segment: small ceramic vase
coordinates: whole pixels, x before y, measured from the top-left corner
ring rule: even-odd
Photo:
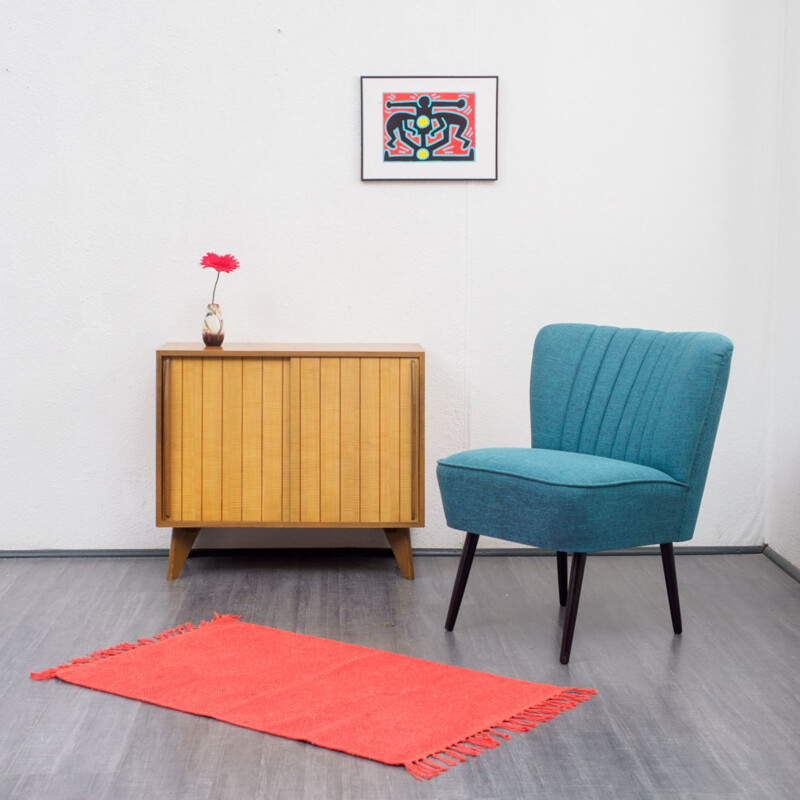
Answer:
[[[218,346],[222,345],[224,338],[224,326],[219,304],[213,303],[207,305],[207,311],[205,315],[202,336],[204,342],[206,346]]]

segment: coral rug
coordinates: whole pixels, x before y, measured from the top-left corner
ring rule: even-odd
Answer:
[[[595,690],[562,687],[527,682],[242,622],[238,617],[215,615],[213,620],[194,626],[187,624],[134,644],[124,643],[30,676],[37,681],[56,677],[67,682],[313,744],[392,765],[402,765],[418,779],[428,779],[499,744],[513,732],[526,731],[589,698]]]

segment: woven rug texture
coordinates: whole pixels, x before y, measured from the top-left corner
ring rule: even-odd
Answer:
[[[57,678],[66,682],[312,744],[392,765],[402,765],[418,779],[429,779],[509,739],[512,732],[523,733],[590,698],[595,690],[533,683],[244,622],[234,615],[217,616],[196,626],[188,623],[136,642],[120,644],[30,676],[37,681]]]

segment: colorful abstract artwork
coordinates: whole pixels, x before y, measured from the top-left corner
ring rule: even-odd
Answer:
[[[494,76],[430,77],[371,77],[362,77],[362,180],[497,180],[497,98],[498,78]]]
[[[434,92],[424,93],[392,92],[383,94],[384,122],[384,161],[394,160],[428,162],[444,160],[475,160],[475,92]]]

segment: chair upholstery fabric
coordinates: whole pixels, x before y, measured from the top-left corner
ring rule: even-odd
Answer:
[[[448,525],[455,528],[556,550],[575,550],[578,542],[583,552],[640,545],[643,539],[653,543],[660,541],[665,522],[673,529],[678,528],[686,496],[686,487],[664,473],[649,467],[592,455],[531,448],[499,448],[464,452],[440,461],[438,471]]]
[[[437,471],[447,523],[452,528],[560,551],[585,552],[687,540],[693,534],[725,393],[733,345],[725,336],[711,333],[672,333],[581,324],[557,324],[542,328],[535,342],[530,385],[532,447],[464,451],[439,461]]]

